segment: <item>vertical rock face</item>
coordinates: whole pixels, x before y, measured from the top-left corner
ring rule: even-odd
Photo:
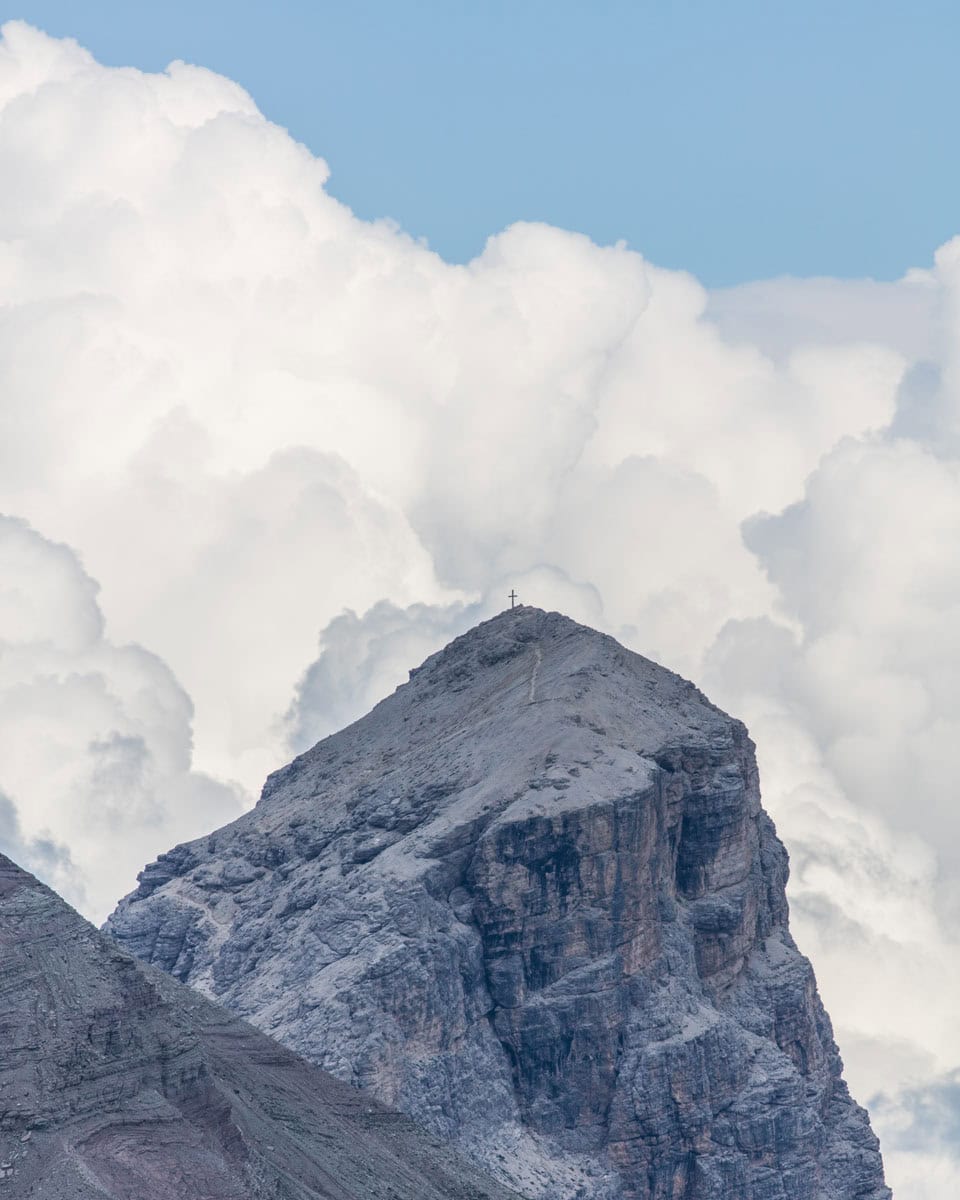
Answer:
[[[212,836],[173,850],[143,872],[139,889],[121,903],[108,928],[130,950],[212,995],[314,1061],[412,1114],[529,1196],[619,1200],[875,1200],[889,1196],[867,1114],[851,1100],[811,969],[790,938],[785,894],[787,856],[761,806],[753,748],[743,726],[711,705],[690,683],[561,616],[522,607],[481,625],[431,658],[366,718],[323,742],[269,779],[257,809]]]
[[[454,1157],[403,1118],[320,1071],[212,1003],[126,955],[33,878],[0,855],[0,1030],[0,1196],[18,1200],[487,1200],[511,1200],[506,1191]]]

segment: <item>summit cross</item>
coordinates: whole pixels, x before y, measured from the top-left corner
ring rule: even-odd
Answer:
[[[515,607],[515,603],[518,597],[514,589],[512,589],[509,595],[509,598],[511,602],[511,609]]]

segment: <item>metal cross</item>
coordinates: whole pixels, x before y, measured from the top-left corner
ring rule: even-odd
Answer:
[[[516,592],[512,589],[509,595],[509,598],[511,602],[511,609],[515,607],[515,603],[518,598]]]

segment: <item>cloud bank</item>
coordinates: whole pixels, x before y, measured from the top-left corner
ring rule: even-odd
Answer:
[[[956,936],[960,702],[960,241],[899,283],[777,280],[709,295],[692,276],[658,269],[633,251],[537,224],[508,227],[469,265],[451,266],[388,222],[362,222],[324,191],[327,166],[265,118],[236,83],[178,62],[161,75],[101,67],[81,48],[14,22],[3,27],[0,60],[0,512],[0,842],[100,918],[148,858],[251,804],[267,769],[363,711],[447,638],[504,606],[507,591],[599,626],[701,683],[717,701],[748,721],[759,747],[766,801],[792,853],[795,934],[814,960],[858,1097],[875,1102],[892,1182],[913,1197],[953,1197],[960,957]],[[917,1132],[923,1104],[941,1114]]]

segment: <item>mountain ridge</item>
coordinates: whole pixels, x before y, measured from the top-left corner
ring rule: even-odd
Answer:
[[[214,1004],[119,949],[31,875],[0,854],[0,942],[5,970],[0,992],[0,1194],[24,1200],[168,1200],[172,1195],[210,1200],[503,1200],[519,1200],[463,1163],[405,1118],[324,1073]]]

